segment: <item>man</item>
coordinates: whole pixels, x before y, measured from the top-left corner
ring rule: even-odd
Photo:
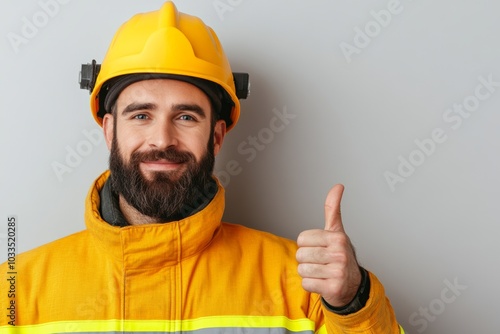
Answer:
[[[224,206],[224,189],[212,175],[215,156],[219,153],[226,134],[237,123],[240,106],[235,86],[233,74],[215,33],[199,19],[177,11],[173,3],[167,1],[160,10],[135,16],[122,26],[116,35],[101,67],[93,64],[89,84],[91,91],[91,109],[96,120],[103,128],[106,142],[110,150],[110,170],[99,177],[91,187],[86,203],[85,218],[87,229],[20,255],[17,260],[18,274],[14,296],[0,306],[9,313],[0,320],[1,333],[175,333],[196,331],[214,333],[314,332],[331,333],[402,333],[382,286],[375,276],[359,266],[349,239],[344,231],[340,214],[340,205],[343,187],[337,184],[328,194],[325,205],[325,230],[304,231],[295,243],[263,232],[221,222]],[[0,282],[2,293],[10,288],[8,278]],[[4,273],[9,272],[5,263],[0,269]]]

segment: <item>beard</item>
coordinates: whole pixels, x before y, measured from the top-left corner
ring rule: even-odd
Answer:
[[[111,187],[115,193],[121,196],[132,206],[142,214],[156,219],[163,222],[168,222],[182,219],[213,198],[218,188],[212,177],[214,165],[214,148],[213,135],[210,136],[206,152],[198,162],[192,153],[178,150],[172,147],[162,150],[137,151],[132,153],[128,163],[124,161],[115,134],[113,138],[109,162]],[[176,170],[165,172],[153,172],[150,179],[146,178],[140,170],[140,162],[145,161],[153,161],[163,159],[176,163],[181,163],[185,166],[184,170]]]

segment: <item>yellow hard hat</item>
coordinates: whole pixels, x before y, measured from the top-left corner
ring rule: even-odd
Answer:
[[[248,73],[232,73],[230,66],[219,40],[214,31],[203,23],[201,19],[178,11],[173,3],[169,1],[162,6],[160,10],[136,15],[122,25],[115,35],[104,59],[101,66],[94,60],[92,64],[83,64],[80,76],[80,87],[91,90],[90,103],[91,111],[98,124],[102,126],[102,117],[110,110],[105,110],[104,103],[108,89],[107,85],[117,78],[132,74],[151,75],[151,78],[160,77],[185,78],[192,83],[200,79],[215,83],[220,86],[226,98],[222,98],[222,106],[220,118],[225,119],[228,131],[236,124],[240,113],[240,107],[239,98],[246,98],[249,92]]]

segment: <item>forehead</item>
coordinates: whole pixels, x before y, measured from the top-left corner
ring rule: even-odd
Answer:
[[[161,105],[167,105],[181,103],[195,103],[208,112],[211,110],[211,105],[210,100],[206,94],[200,89],[194,85],[183,81],[171,79],[152,79],[135,82],[126,87],[119,95],[117,101],[117,106],[119,110],[131,103],[142,102],[155,103]]]

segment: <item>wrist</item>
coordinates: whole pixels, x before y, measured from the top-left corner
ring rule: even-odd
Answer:
[[[363,268],[359,267],[361,275],[361,281],[357,291],[353,299],[347,304],[341,307],[335,307],[329,304],[322,297],[322,301],[326,308],[335,313],[341,315],[346,315],[354,313],[360,310],[365,306],[367,301],[368,301],[370,289],[370,281],[368,272]]]

